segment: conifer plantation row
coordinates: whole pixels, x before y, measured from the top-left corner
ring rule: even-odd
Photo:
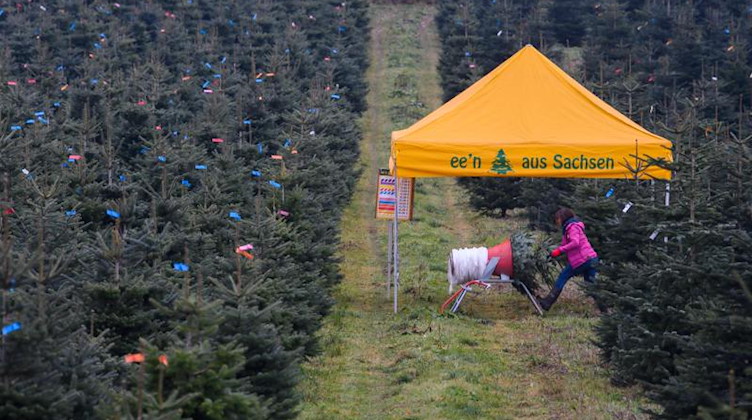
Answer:
[[[301,358],[316,353],[315,333],[331,305],[330,290],[339,278],[334,254],[340,216],[355,182],[359,132],[357,117],[364,107],[367,29],[366,1],[263,0],[249,1],[191,0],[124,2],[72,1],[7,3],[0,10],[0,37],[3,46],[0,73],[0,268],[3,336],[0,345],[0,417],[5,419],[86,418],[234,419],[293,418],[299,398],[295,392]]]
[[[603,1],[562,0],[546,1],[480,0],[456,2],[440,1],[439,28],[444,50],[440,67],[446,99],[451,98],[527,43],[535,45],[593,92],[648,129],[671,140],[675,148],[674,177],[667,188],[664,181],[473,179],[465,181],[474,205],[483,211],[503,216],[508,209],[524,208],[532,226],[550,230],[553,210],[560,205],[569,205],[585,220],[592,243],[602,258],[599,285],[590,293],[610,308],[597,325],[597,342],[617,384],[640,383],[660,406],[659,417],[747,418],[752,412],[752,151],[752,7],[741,1],[710,1],[678,2],[669,0]],[[634,162],[634,173],[649,162]]]

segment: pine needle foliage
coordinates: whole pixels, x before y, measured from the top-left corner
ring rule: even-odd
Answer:
[[[2,326],[21,326],[4,334],[0,349],[0,408],[3,418],[294,418],[299,398],[295,390],[301,360],[317,351],[315,334],[333,302],[329,293],[339,279],[335,250],[340,216],[356,182],[359,132],[358,118],[365,105],[368,29],[367,2],[275,1],[222,2],[189,0],[121,3],[71,1],[0,6],[0,38],[8,48],[0,69],[0,267]],[[125,363],[124,355],[144,353],[145,362]],[[254,247],[246,255],[238,251],[246,244]]]

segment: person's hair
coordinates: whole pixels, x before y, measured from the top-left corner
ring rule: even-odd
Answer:
[[[575,213],[570,208],[562,207],[557,210],[554,215],[554,221],[558,220],[562,223],[569,219],[573,217],[576,217]]]

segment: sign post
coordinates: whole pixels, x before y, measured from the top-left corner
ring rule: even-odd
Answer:
[[[390,220],[388,228],[388,264],[387,294],[389,294],[390,283],[393,283],[394,305],[394,312],[397,313],[398,307],[399,265],[398,228],[398,222],[412,219],[413,214],[414,186],[415,182],[414,178],[400,178],[395,175],[390,175],[388,169],[380,169],[378,175],[376,209],[376,219]]]

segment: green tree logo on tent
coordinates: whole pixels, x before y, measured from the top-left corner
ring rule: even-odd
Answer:
[[[514,172],[511,166],[507,160],[504,149],[499,149],[495,159],[492,164],[490,171],[499,174],[505,174],[509,172]]]

